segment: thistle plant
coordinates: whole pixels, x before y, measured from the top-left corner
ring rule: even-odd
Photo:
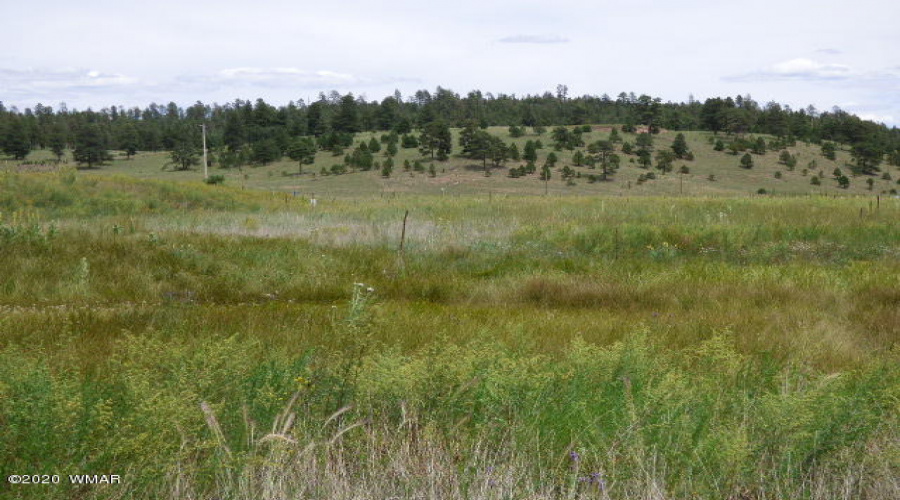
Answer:
[[[363,283],[354,283],[352,295],[347,316],[344,322],[348,330],[357,332],[365,327],[369,319],[369,313],[368,308],[373,298],[375,290],[374,288]]]
[[[87,257],[82,257],[75,271],[75,279],[78,289],[83,292],[86,291],[90,277],[90,266]]]
[[[372,342],[372,337],[370,307],[374,298],[375,288],[362,283],[354,283],[351,299],[346,317],[341,324],[336,325],[345,356],[342,363],[340,386],[337,402],[337,409],[343,407],[349,399],[357,381],[362,361]]]

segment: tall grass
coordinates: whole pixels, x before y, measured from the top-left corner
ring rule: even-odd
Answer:
[[[628,498],[890,498],[897,495],[897,397],[900,393],[900,372],[894,359],[831,375],[769,358],[740,355],[726,331],[692,348],[672,352],[641,331],[627,340],[603,347],[575,339],[556,357],[505,346],[485,337],[462,345],[434,345],[411,356],[389,346],[374,346],[363,352],[313,351],[298,355],[285,350],[275,353],[263,342],[224,337],[193,341],[160,335],[125,336],[100,375],[85,377],[72,370],[51,370],[40,352],[6,349],[3,360],[4,470],[50,470],[64,473],[93,470],[126,472],[131,498],[222,498],[355,498],[362,496],[415,498],[595,497],[599,494]],[[62,488],[43,491],[49,497],[68,498],[76,492]],[[338,395],[347,390],[353,395],[352,407]],[[109,490],[91,492],[102,498]],[[348,377],[347,362],[356,370]]]
[[[168,185],[118,179],[66,180],[65,174],[34,176],[0,175],[0,361],[0,468],[7,473],[122,473],[125,485],[0,487],[0,496],[15,498],[567,498],[886,499],[900,497],[900,373],[896,348],[900,335],[899,205],[888,199],[876,210],[860,199],[640,199],[417,198],[319,202],[318,206],[220,187]],[[406,252],[398,257],[400,215],[411,210]]]

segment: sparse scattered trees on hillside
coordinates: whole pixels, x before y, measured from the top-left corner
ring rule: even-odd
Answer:
[[[354,133],[388,131],[397,139],[380,145],[389,157],[395,148],[421,148],[423,154],[439,161],[450,157],[452,146],[450,127],[464,127],[471,119],[481,131],[487,126],[507,126],[511,137],[521,137],[529,126],[539,136],[551,127],[553,144],[561,150],[582,148],[585,135],[591,133],[584,123],[621,123],[621,130],[615,127],[607,138],[616,145],[625,133],[646,132],[622,145],[622,154],[639,154],[635,161],[649,167],[652,147],[652,134],[664,128],[674,130],[709,130],[719,135],[713,143],[720,152],[729,144],[735,154],[783,149],[800,140],[821,146],[823,156],[835,160],[839,147],[852,152],[854,174],[877,173],[883,161],[900,165],[900,130],[863,120],[839,109],[823,112],[812,109],[793,109],[773,103],[759,105],[748,96],[714,97],[702,102],[672,103],[651,96],[622,92],[616,99],[590,95],[559,98],[552,93],[522,96],[496,95],[474,91],[464,95],[439,87],[436,92],[420,91],[406,98],[398,93],[371,103],[352,94],[323,93],[309,101],[296,101],[277,107],[260,99],[254,101],[238,100],[223,104],[195,103],[185,108],[172,103],[129,108],[110,107],[97,110],[72,110],[60,105],[58,111],[42,104],[22,111],[0,105],[0,148],[6,156],[22,160],[34,148],[49,149],[61,160],[70,145],[80,165],[96,166],[106,160],[110,149],[122,150],[129,158],[139,151],[174,151],[187,141],[197,148],[199,124],[208,124],[208,146],[222,167],[239,166],[247,162],[268,163],[291,151],[298,138],[309,137],[317,148],[341,156],[354,145]],[[682,135],[677,135],[671,149],[678,159],[687,159],[691,153]],[[526,143],[521,155],[526,162],[537,162],[537,143]],[[503,156],[496,148],[486,161]],[[775,136],[762,142],[761,135]],[[747,134],[755,134],[756,139],[749,141]],[[515,158],[507,146],[506,155]]]

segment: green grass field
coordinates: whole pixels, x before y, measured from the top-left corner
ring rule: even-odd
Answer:
[[[296,168],[287,162],[228,173],[224,187],[201,184],[197,172],[162,172],[160,155],[145,154],[92,171],[0,174],[0,469],[9,474],[122,474],[121,485],[0,485],[1,498],[322,498],[894,499],[900,492],[900,200],[887,196],[746,197],[758,188],[803,195],[811,188],[799,172],[813,149],[798,145],[799,168],[774,180],[777,156],[769,152],[751,172],[739,169],[736,156],[713,152],[699,133],[688,135],[696,156],[680,197],[675,173],[628,190],[626,181],[642,170],[626,164],[611,183],[566,185],[555,175],[549,197],[537,179],[510,179],[500,170],[488,179],[456,157],[439,176],[382,178],[375,172],[297,178],[279,174]],[[841,193],[826,176],[822,193]],[[871,194],[855,178],[850,193]],[[716,170],[717,182],[706,182],[707,168]],[[398,251],[407,210],[404,252]]]

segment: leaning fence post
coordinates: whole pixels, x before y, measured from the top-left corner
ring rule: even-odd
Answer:
[[[409,213],[409,210],[406,210],[404,216],[403,220],[401,237],[399,249],[399,253],[403,254],[404,248],[407,221]]]

